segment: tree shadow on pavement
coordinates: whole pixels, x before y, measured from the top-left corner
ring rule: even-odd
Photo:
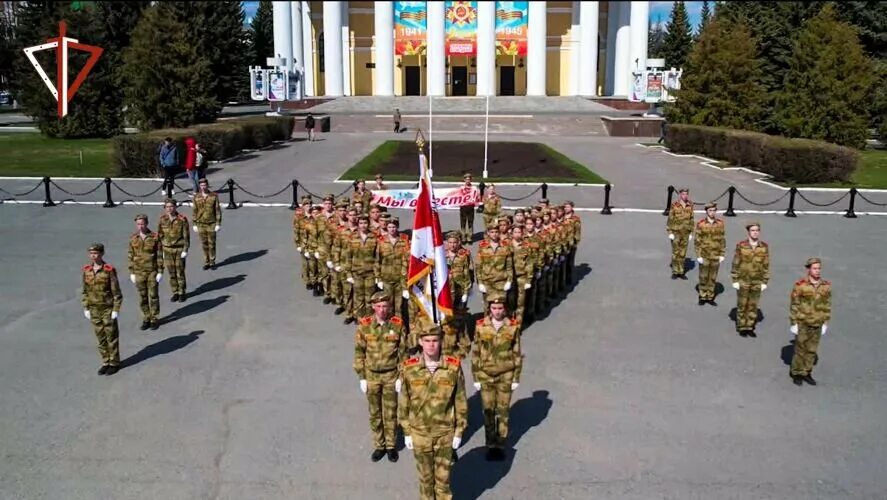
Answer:
[[[515,447],[519,441],[530,429],[539,425],[546,419],[553,404],[546,390],[533,391],[532,397],[521,399],[512,405],[509,422],[510,426],[508,442],[511,449],[506,449],[506,459],[501,462],[489,462],[485,460],[486,447],[477,447],[467,452],[454,464],[451,477],[451,485],[454,498],[472,500],[479,498],[485,492],[492,489],[509,473],[517,453]]]
[[[197,340],[199,336],[205,333],[204,330],[195,330],[186,335],[181,335],[167,338],[143,348],[138,352],[122,361],[120,367],[122,369],[130,367],[157,356],[168,354],[183,348]]]
[[[174,311],[158,322],[162,325],[167,324],[177,320],[183,319],[187,317],[207,311],[220,305],[227,301],[230,297],[230,295],[223,295],[218,297],[190,303]]]
[[[246,276],[245,274],[240,274],[235,276],[219,278],[202,284],[188,294],[188,298],[192,298],[205,293],[218,290],[232,286],[245,280]]]
[[[268,249],[266,249],[256,251],[246,252],[228,257],[219,263],[218,262],[217,267],[221,267],[237,263],[244,262],[256,259],[262,257],[268,253]]]

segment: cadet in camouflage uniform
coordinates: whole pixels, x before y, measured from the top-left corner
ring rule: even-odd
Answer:
[[[515,313],[515,318],[523,322],[526,300],[526,294],[531,289],[535,272],[536,250],[533,243],[523,240],[523,227],[516,226],[512,229],[512,233],[511,245],[513,253],[516,286],[511,296],[514,305],[512,309]]]
[[[326,304],[333,302],[332,287],[332,275],[330,271],[334,268],[331,262],[331,250],[335,233],[337,226],[337,219],[334,207],[334,194],[325,194],[323,201],[323,211],[319,220],[322,224],[318,225],[318,229],[319,233],[315,249],[315,257],[318,261],[317,267],[318,271],[318,279],[321,284],[322,295],[324,295],[323,303]]]
[[[329,259],[326,263],[331,274],[330,284],[332,301],[337,305],[336,314],[340,314],[345,309],[341,306],[344,302],[344,287],[345,279],[341,272],[341,250],[343,242],[343,236],[346,236],[348,228],[348,215],[347,217],[348,204],[347,200],[340,199],[337,203],[336,208],[336,224],[332,236]]]
[[[208,181],[205,177],[199,180],[199,193],[193,197],[193,231],[199,235],[204,255],[204,264],[203,269],[215,268],[216,262],[216,234],[220,229],[222,218],[222,212],[217,194],[208,189]]]
[[[446,254],[452,302],[457,322],[462,322],[468,313],[468,295],[472,286],[474,269],[470,251],[462,247],[460,235],[456,230],[447,234],[446,247]]]
[[[461,443],[463,433],[467,426],[467,401],[462,370],[459,357],[441,355],[441,331],[439,327],[433,326],[420,333],[421,353],[406,360],[402,365],[403,386],[399,396],[398,419],[403,430],[406,447],[414,451],[419,480],[420,498],[424,500],[451,500],[450,475],[455,454]]]
[[[733,260],[731,274],[733,288],[737,290],[737,297],[736,326],[740,336],[756,337],[755,328],[757,317],[758,304],[762,291],[766,290],[770,277],[770,257],[768,245],[759,239],[760,233],[760,224],[755,222],[745,225],[749,238],[737,243]]]
[[[485,304],[491,298],[504,298],[511,287],[514,273],[513,254],[511,247],[501,244],[498,226],[493,226],[488,231],[488,239],[483,241],[479,245],[476,268],[476,277],[479,291],[483,294]]]
[[[696,238],[695,247],[699,269],[698,302],[700,306],[706,303],[716,306],[714,301],[716,284],[720,263],[724,261],[726,248],[725,229],[725,224],[723,220],[717,217],[717,205],[714,201],[705,205],[706,216],[698,221],[695,228]]]
[[[475,389],[480,391],[483,410],[487,451],[486,460],[505,460],[504,448],[508,432],[509,412],[512,393],[518,388],[522,367],[522,356],[520,338],[520,323],[506,317],[506,309],[504,300],[498,298],[489,301],[489,315],[477,321],[475,329],[475,340],[472,350],[472,371]]]
[[[347,277],[346,281],[353,285],[354,295],[354,306],[348,318],[358,318],[368,315],[371,295],[375,289],[374,269],[377,258],[378,239],[373,237],[368,231],[369,227],[369,219],[365,214],[358,218],[358,234],[350,240],[343,250],[343,271]]]
[[[501,207],[501,198],[496,194],[495,187],[493,184],[486,187],[483,203],[483,214],[485,225],[485,230],[489,229],[494,224],[496,224],[500,215]]]
[[[301,276],[307,289],[311,289],[309,277],[309,262],[305,254],[304,256],[307,237],[306,226],[310,219],[311,215],[311,200],[309,196],[304,196],[301,200],[301,205],[296,209],[293,221],[293,237],[295,246],[302,262],[301,271]]]
[[[567,273],[568,283],[571,287],[575,282],[574,272],[575,266],[575,258],[578,245],[581,240],[581,220],[574,211],[574,202],[569,200],[564,202],[564,222],[570,229],[570,240],[567,258]]]
[[[165,213],[160,216],[157,233],[162,245],[163,255],[163,261],[167,271],[171,288],[173,294],[170,300],[184,302],[186,298],[186,282],[185,261],[190,245],[190,239],[189,226],[187,217],[177,211],[177,201],[168,198],[164,203]]]
[[[542,295],[538,292],[542,275],[544,253],[540,245],[540,240],[535,231],[535,225],[532,218],[526,218],[524,225],[523,240],[527,242],[532,250],[532,254],[534,269],[534,274],[531,278],[532,286],[526,291],[525,306],[526,316],[522,324],[528,324],[535,320],[536,314],[541,311],[537,307],[537,296]]]
[[[311,208],[310,215],[303,223],[304,227],[303,232],[304,238],[303,242],[304,257],[306,261],[308,270],[307,275],[309,289],[313,290],[313,295],[318,297],[321,293],[322,287],[319,281],[318,259],[315,256],[318,247],[318,241],[323,235],[322,233],[323,225],[320,206],[315,205]]]
[[[341,299],[337,308],[334,313],[338,315],[344,312],[347,312],[344,322],[348,324],[354,320],[352,314],[354,307],[354,290],[353,284],[347,281],[347,276],[343,269],[344,261],[344,252],[351,240],[357,236],[358,232],[358,213],[357,209],[353,207],[349,207],[346,212],[347,224],[345,228],[341,232],[337,233],[336,240],[337,241],[334,252],[333,257],[335,265],[334,270],[341,287]]]
[[[399,233],[399,219],[394,218],[387,221],[385,234],[378,236],[377,257],[374,268],[374,275],[377,288],[386,292],[392,297],[393,304],[401,304],[404,294],[410,254],[410,241],[406,234]],[[397,306],[396,310],[401,309]]]
[[[159,299],[158,288],[163,275],[163,265],[161,244],[158,235],[150,230],[148,216],[144,214],[139,214],[134,218],[137,231],[131,236],[128,249],[128,266],[130,280],[135,286],[138,292],[140,300],[140,308],[143,321],[140,328],[144,331],[149,327],[155,330],[158,328],[159,306]]]
[[[376,292],[372,297],[373,315],[360,318],[355,336],[354,369],[358,376],[361,391],[368,396],[370,428],[373,436],[374,450],[371,456],[372,461],[377,462],[387,453],[389,461],[395,462],[399,459],[396,447],[397,411],[397,393],[401,391],[400,365],[406,358],[406,340],[402,321],[400,317],[391,314],[390,296],[384,292]]]
[[[82,267],[82,287],[81,302],[84,309],[84,316],[92,322],[97,340],[99,353],[102,359],[102,365],[97,373],[101,375],[112,375],[118,371],[120,362],[119,347],[119,333],[117,320],[123,299],[115,268],[103,261],[104,245],[100,243],[93,243],[88,250],[91,263]]]
[[[806,261],[807,276],[794,284],[790,299],[790,330],[796,337],[794,348],[794,353],[791,363],[790,375],[796,385],[801,385],[803,381],[811,385],[816,385],[816,381],[811,376],[821,337],[826,334],[831,315],[831,304],[832,290],[830,282],[821,278],[821,258],[811,258]]]
[[[681,188],[679,192],[679,199],[671,205],[667,221],[667,232],[672,244],[672,279],[686,279],[685,259],[689,242],[693,239],[694,218],[693,213],[693,203],[689,200],[689,188]]]
[[[360,203],[361,211],[362,215],[368,213],[373,197],[372,192],[366,189],[364,179],[359,179],[356,184],[356,188],[352,194],[352,204]]]
[[[473,234],[474,214],[476,203],[472,202],[467,202],[460,206],[460,228],[462,236],[462,243],[468,245],[472,244]],[[472,175],[466,172],[463,176],[464,184],[460,188],[460,192],[466,196],[473,192],[472,181]]]

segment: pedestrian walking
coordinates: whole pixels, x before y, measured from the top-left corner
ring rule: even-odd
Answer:
[[[92,323],[97,340],[99,353],[102,359],[102,365],[98,371],[98,375],[111,375],[117,372],[120,364],[118,318],[123,299],[115,267],[103,261],[104,251],[104,245],[100,243],[94,243],[88,247],[89,258],[91,262],[82,268],[82,288],[81,301],[85,317]]]
[[[315,119],[310,111],[305,120],[305,126],[307,133],[307,137],[309,142],[315,142]]]
[[[175,194],[174,187],[174,179],[176,171],[179,166],[179,156],[178,149],[171,137],[166,137],[161,145],[159,149],[159,163],[164,180],[161,190],[163,197],[173,196]]]
[[[401,129],[401,114],[398,108],[396,108],[393,115],[394,127],[394,131],[395,133],[399,133]]]

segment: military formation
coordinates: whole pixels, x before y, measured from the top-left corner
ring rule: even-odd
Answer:
[[[715,301],[717,278],[720,266],[726,258],[726,225],[717,215],[717,204],[713,202],[705,203],[705,216],[694,223],[694,203],[690,200],[688,188],[680,188],[679,199],[670,206],[666,227],[667,234],[672,246],[671,279],[686,279],[686,259],[689,243],[694,241],[699,274],[697,288],[699,305],[718,306]],[[807,275],[795,284],[791,293],[790,320],[790,332],[796,337],[790,375],[793,383],[800,386],[805,382],[810,385],[817,385],[811,374],[821,336],[827,332],[831,311],[831,283],[821,278],[821,258],[809,258],[805,264]],[[731,285],[736,291],[735,327],[738,335],[745,338],[757,338],[756,327],[758,322],[760,300],[770,281],[770,245],[761,239],[761,223],[754,221],[745,223],[746,237],[736,243],[730,273]]]

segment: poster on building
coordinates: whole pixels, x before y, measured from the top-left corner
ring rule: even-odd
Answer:
[[[629,95],[629,101],[634,102],[639,102],[643,101],[645,97],[646,73],[644,72],[638,73],[633,71],[632,76],[632,83]]]
[[[268,72],[268,77],[267,96],[269,101],[285,101],[288,84],[286,76],[286,72],[279,70],[272,70]]]
[[[497,55],[525,56],[527,51],[528,8],[529,1],[514,1],[512,2],[496,2],[495,21],[496,47]]]
[[[665,79],[662,100],[666,102],[674,102],[676,99],[676,91],[680,90],[680,81],[682,70],[672,70],[665,73]]]
[[[645,76],[646,78],[646,87],[644,97],[644,101],[648,103],[657,103],[662,100],[663,78],[663,73],[660,71],[648,71]]]
[[[396,55],[414,55],[425,54],[426,48],[427,12],[426,1],[401,1],[394,3],[395,49]]]
[[[446,1],[445,6],[445,39],[446,54],[450,56],[459,55],[475,56],[477,44],[477,1]]]

